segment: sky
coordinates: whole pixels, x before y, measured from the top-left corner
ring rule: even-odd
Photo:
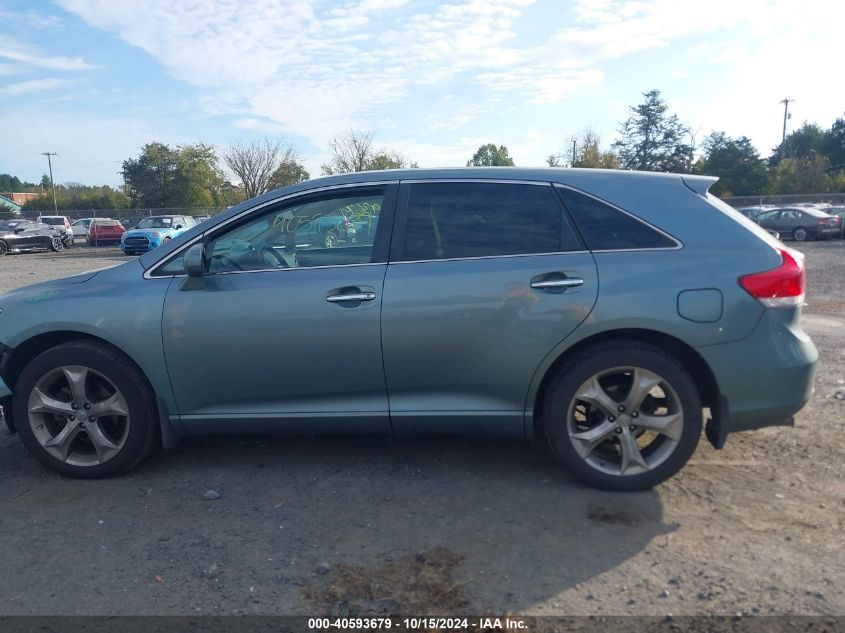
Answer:
[[[423,167],[462,166],[482,143],[505,144],[518,166],[543,165],[546,156],[564,150],[570,137],[590,126],[609,146],[632,105],[640,103],[644,91],[659,88],[673,112],[695,132],[698,143],[713,129],[750,138],[765,157],[780,140],[784,97],[792,98],[790,129],[806,120],[828,126],[845,112],[845,83],[840,74],[845,2],[829,0],[346,0],[0,0],[0,171],[37,183],[48,166],[42,152],[54,152],[55,181],[119,185],[121,161],[138,155],[145,142],[214,144],[218,149],[268,135],[295,143],[313,177],[328,157],[328,139],[350,128],[374,133],[377,147],[394,149]]]

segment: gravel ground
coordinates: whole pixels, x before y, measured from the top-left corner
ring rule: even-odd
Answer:
[[[174,451],[158,454],[127,476],[105,481],[74,481],[49,473],[28,456],[17,438],[0,433],[0,526],[5,538],[0,553],[0,614],[338,614],[400,610],[405,613],[640,614],[800,614],[845,615],[845,551],[841,546],[845,517],[845,399],[845,349],[845,241],[804,244],[810,285],[804,324],[822,353],[815,397],[790,429],[769,429],[730,437],[726,449],[716,452],[703,440],[691,463],[678,476],[651,492],[615,495],[585,488],[528,442],[484,439],[288,438],[207,438],[187,440]],[[80,249],[61,254],[22,254],[0,259],[0,290],[123,261],[116,249]]]

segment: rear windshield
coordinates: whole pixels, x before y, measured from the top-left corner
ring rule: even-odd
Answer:
[[[42,223],[52,225],[60,225],[64,226],[65,222],[64,218],[58,217],[42,217],[41,220]]]
[[[115,220],[97,220],[92,223],[96,226],[118,226],[119,222]]]

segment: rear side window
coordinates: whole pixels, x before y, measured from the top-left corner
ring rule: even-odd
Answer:
[[[617,250],[673,248],[678,246],[677,242],[641,221],[592,197],[568,188],[555,187],[590,250]]]
[[[550,186],[495,183],[438,182],[410,184],[403,259],[407,261],[496,256],[555,252],[578,249],[577,239],[565,220],[561,206],[555,198]]]

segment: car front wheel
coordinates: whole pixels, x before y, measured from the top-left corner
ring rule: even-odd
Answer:
[[[51,239],[50,246],[50,250],[54,252],[60,252],[64,250],[64,245],[61,239],[57,237]]]
[[[107,346],[87,341],[79,341],[60,345],[44,352],[28,364],[17,381],[13,405],[20,436],[33,455],[47,466],[65,475],[88,478],[111,476],[126,471],[142,461],[155,446],[157,419],[154,399],[145,380],[133,363],[117,351]]]
[[[681,363],[658,348],[638,341],[613,341],[587,348],[560,367],[547,391],[542,413],[546,435],[553,453],[562,464],[585,483],[604,490],[631,491],[648,489],[668,479],[680,470],[693,454],[701,434],[702,422],[702,405],[696,385]]]

